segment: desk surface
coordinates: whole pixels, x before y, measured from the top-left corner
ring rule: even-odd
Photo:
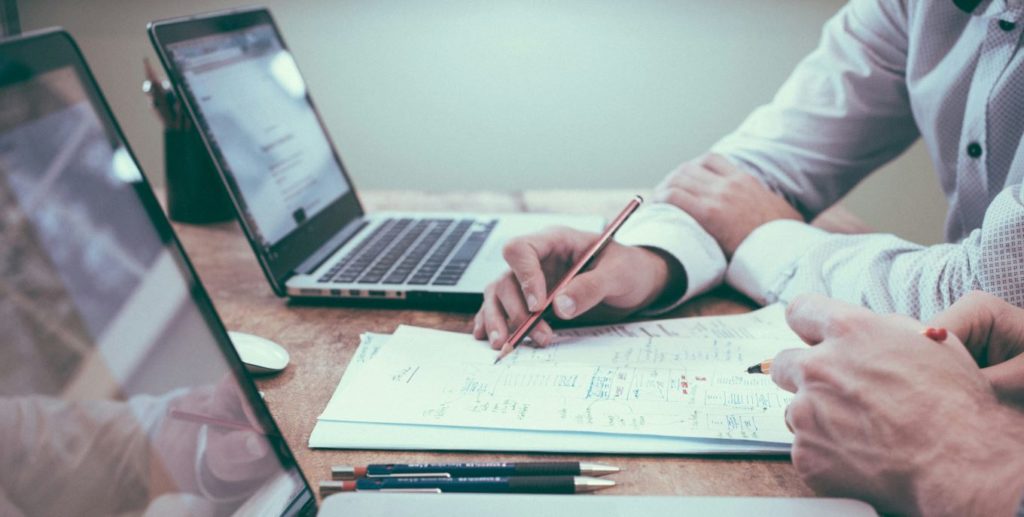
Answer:
[[[234,222],[207,226],[174,224],[177,232],[227,328],[267,337],[287,347],[293,362],[282,374],[257,381],[272,412],[312,485],[329,477],[330,465],[401,462],[517,461],[553,458],[557,455],[525,454],[323,450],[310,450],[306,444],[318,416],[327,403],[359,342],[360,332],[392,333],[400,323],[468,333],[473,315],[439,312],[288,305],[272,293],[239,227]],[[615,478],[619,485],[601,493],[667,495],[807,496],[812,492],[801,482],[787,459],[727,459],[700,457],[634,456],[590,456],[591,461],[604,461],[624,468]],[[361,197],[368,210],[462,210],[484,212],[556,211],[600,214],[612,218],[635,191],[596,191],[546,191],[511,193],[475,192],[431,194],[415,191],[367,192]],[[722,289],[683,305],[671,317],[746,312],[751,306],[743,298]],[[867,229],[842,210],[825,215],[816,224],[838,231],[859,232]]]

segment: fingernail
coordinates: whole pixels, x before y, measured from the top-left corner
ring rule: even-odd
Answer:
[[[532,294],[528,294],[526,297],[527,308],[531,311],[535,311],[539,308],[537,307],[538,303],[537,298]]]
[[[498,342],[500,337],[500,333],[496,330],[492,330],[489,334],[489,338],[492,343],[496,343]]]
[[[576,308],[575,302],[567,295],[559,295],[555,301],[556,306],[563,317],[571,317],[574,315]]]

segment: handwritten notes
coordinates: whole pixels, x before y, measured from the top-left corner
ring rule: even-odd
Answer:
[[[543,349],[523,346],[496,366],[494,350],[468,335],[402,326],[391,336],[374,335],[362,342],[333,398],[319,419],[327,421],[449,427],[597,433],[669,437],[727,439],[789,444],[793,436],[786,430],[782,415],[791,395],[777,388],[766,376],[745,374],[745,368],[786,348],[805,346],[785,326],[780,307],[770,307],[747,315],[669,320],[563,331],[559,343]]]

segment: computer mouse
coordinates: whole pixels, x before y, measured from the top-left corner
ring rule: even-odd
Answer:
[[[249,372],[255,374],[265,374],[281,372],[288,364],[290,357],[286,349],[280,345],[268,339],[247,333],[229,331],[228,334],[239,356]]]

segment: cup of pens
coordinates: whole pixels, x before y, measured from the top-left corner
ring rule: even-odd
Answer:
[[[147,59],[145,65],[146,79],[143,84],[143,90],[149,97],[164,127],[165,180],[168,216],[174,221],[196,224],[214,223],[231,220],[234,215],[226,190],[199,134],[168,81],[159,79],[150,63]]]

